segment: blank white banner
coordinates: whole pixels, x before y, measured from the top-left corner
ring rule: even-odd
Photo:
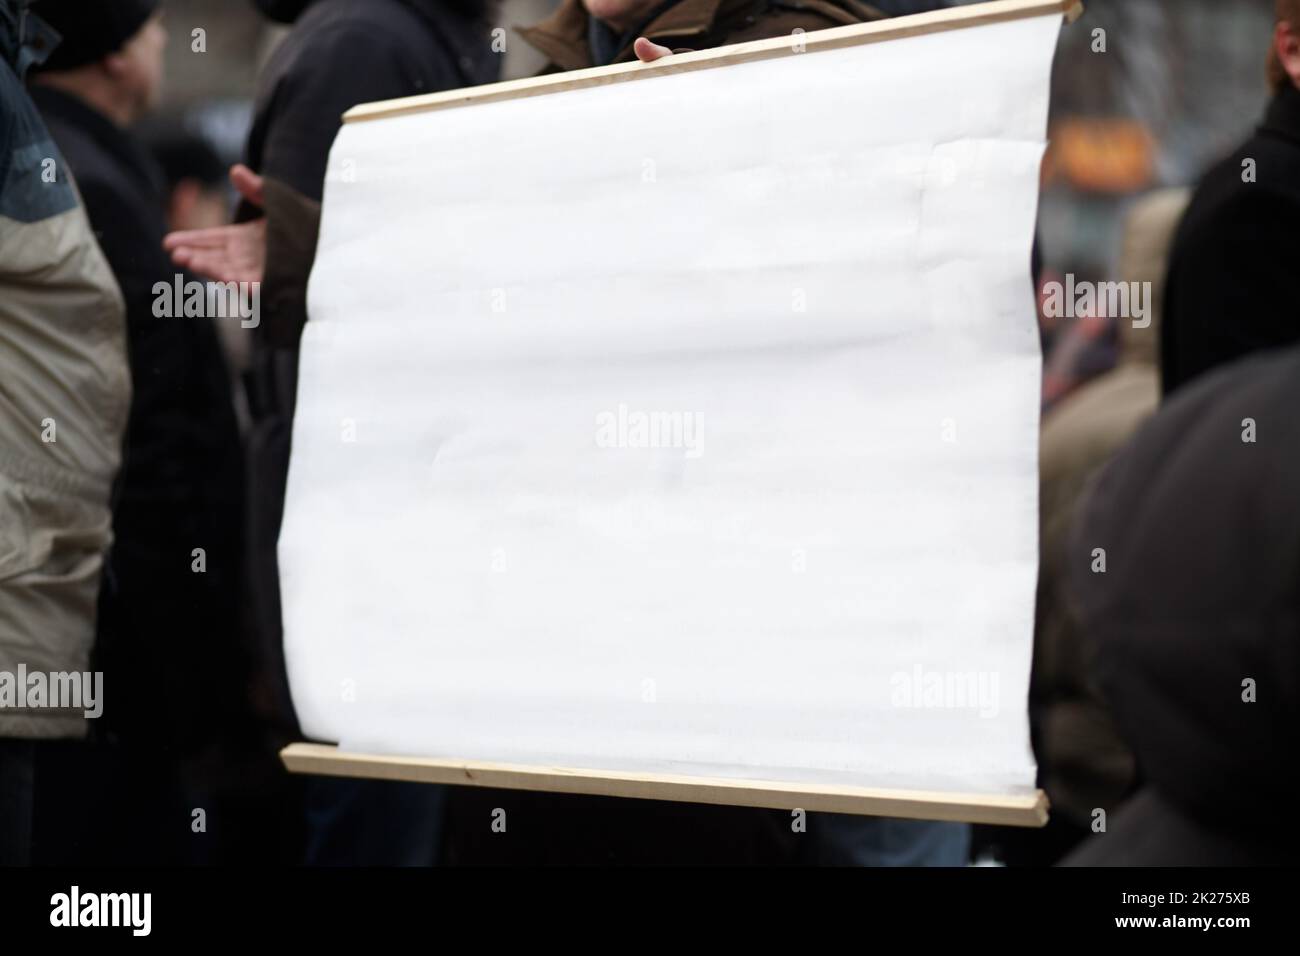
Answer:
[[[544,765],[1003,794],[1034,790],[1026,708],[1036,572],[1039,351],[1029,262],[1059,14],[550,94],[346,124],[333,147],[304,344],[288,495],[280,547],[286,650],[294,700],[305,732],[352,750]]]

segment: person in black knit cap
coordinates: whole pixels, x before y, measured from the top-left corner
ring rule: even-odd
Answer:
[[[101,587],[94,668],[103,672],[107,704],[95,726],[103,808],[114,822],[94,829],[105,845],[79,850],[110,863],[171,863],[210,860],[217,837],[210,770],[224,738],[243,708],[238,620],[243,510],[241,447],[229,376],[212,317],[159,308],[158,285],[172,289],[177,272],[160,245],[166,231],[164,177],[149,153],[129,128],[160,99],[166,34],[157,0],[58,0],[33,7],[61,37],[61,43],[30,78],[31,93],[84,198],[88,217],[125,298],[133,396],[113,513],[114,541]],[[194,807],[213,815],[207,831],[192,827]]]

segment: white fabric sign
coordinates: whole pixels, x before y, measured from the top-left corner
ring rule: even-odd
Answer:
[[[1031,793],[1035,783],[1026,712],[1037,554],[1037,441],[1040,364],[1029,263],[1058,15],[346,125],[333,146],[305,339],[281,555],[286,650],[294,699],[305,732],[352,750],[560,766],[1007,794]]]

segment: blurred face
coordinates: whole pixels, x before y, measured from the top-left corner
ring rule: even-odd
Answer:
[[[183,179],[175,185],[168,200],[168,226],[172,231],[195,230],[227,225],[229,214],[229,204],[223,189],[206,187],[196,179]]]
[[[118,86],[121,99],[128,103],[132,113],[137,116],[156,106],[161,98],[163,74],[163,56],[167,37],[161,14],[156,14],[118,51],[106,58],[106,66]]]
[[[1276,24],[1273,49],[1274,79],[1275,87],[1289,81],[1293,85],[1300,87],[1300,30],[1286,19]]]
[[[584,6],[593,17],[603,21],[616,30],[627,30],[633,28],[645,17],[650,15],[659,4],[661,0],[582,0]]]

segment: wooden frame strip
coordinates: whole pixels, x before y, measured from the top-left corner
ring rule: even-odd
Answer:
[[[1071,22],[1083,13],[1082,0],[996,0],[984,3],[948,8],[915,15],[832,28],[789,37],[785,36],[675,55],[651,63],[631,62],[357,105],[345,113],[342,121],[349,123],[605,85],[652,76],[686,72],[784,56],[794,52],[795,39],[806,53],[898,39],[1060,12]]]
[[[1041,790],[1023,797],[867,788],[863,787],[570,768],[445,759],[347,753],[327,744],[293,743],[280,753],[289,772],[347,777],[649,799],[792,810],[796,808],[812,811],[1041,828],[1048,820],[1048,800]]]

